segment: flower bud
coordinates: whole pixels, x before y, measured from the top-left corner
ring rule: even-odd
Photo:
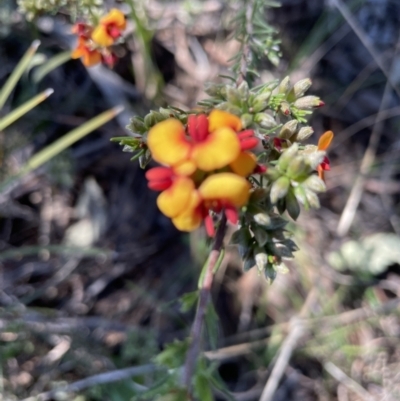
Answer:
[[[271,220],[268,214],[264,213],[258,213],[253,216],[254,221],[258,224],[262,226],[266,226],[267,227],[271,224]]]
[[[260,112],[266,109],[269,103],[269,100],[271,96],[272,91],[267,91],[263,93],[256,96],[254,100],[252,108],[253,108],[253,112],[256,113]]]
[[[308,203],[312,208],[316,208],[317,210],[320,206],[320,203],[319,198],[316,194],[316,193],[307,189],[305,189],[305,193]]]
[[[297,108],[302,110],[311,109],[316,107],[320,107],[324,105],[324,102],[321,101],[319,97],[315,96],[306,96],[299,98],[295,101],[293,105]]]
[[[241,97],[238,89],[232,86],[227,86],[226,90],[227,100],[231,105],[240,107],[241,105]]]
[[[309,126],[304,126],[306,127],[302,127],[298,132],[296,136],[296,140],[301,142],[307,140],[314,132],[313,128]]]
[[[286,171],[287,168],[290,162],[296,154],[298,151],[298,146],[297,144],[293,144],[290,148],[283,152],[278,161],[278,166],[281,171]]]
[[[297,130],[298,122],[297,120],[290,120],[282,126],[281,130],[278,136],[283,139],[288,139],[295,134],[296,130]]]
[[[301,80],[294,84],[293,90],[295,98],[297,99],[303,96],[311,86],[313,84],[312,83],[311,79],[307,78],[302,80]]]
[[[249,88],[248,84],[244,79],[244,82],[243,80],[239,86],[238,86],[237,90],[239,95],[242,101],[243,100],[247,100],[249,96]]]
[[[289,92],[290,88],[290,80],[289,76],[286,76],[281,82],[278,87],[278,92],[283,94],[287,94]]]
[[[287,175],[291,178],[295,180],[302,179],[304,175],[308,175],[310,171],[310,167],[307,164],[302,156],[296,156],[290,163],[287,169]]]
[[[289,116],[291,113],[290,106],[288,102],[284,101],[283,100],[280,104],[280,109],[281,113],[285,115],[285,116]]]
[[[250,114],[246,113],[241,115],[241,121],[243,128],[248,128],[253,122],[253,116]]]
[[[275,127],[277,124],[275,119],[274,118],[274,117],[267,113],[257,113],[254,118],[254,121],[258,124],[263,128],[269,129]]]
[[[314,192],[324,192],[326,191],[326,187],[324,182],[316,175],[311,175],[303,184],[304,187]]]
[[[290,187],[290,181],[288,177],[284,176],[283,176],[278,179],[278,180],[274,182],[271,188],[270,195],[271,203],[276,204],[278,200],[286,196],[287,193]]]

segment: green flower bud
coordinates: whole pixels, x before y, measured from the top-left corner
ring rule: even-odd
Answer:
[[[239,115],[243,112],[242,111],[240,107],[237,107],[227,102],[223,102],[215,106],[216,110],[217,109],[223,110],[235,115]]]
[[[324,182],[316,175],[311,175],[310,177],[306,179],[306,181],[302,184],[305,188],[314,192],[324,192],[326,191],[326,187]]]
[[[271,203],[276,204],[277,201],[282,198],[285,197],[290,187],[290,181],[288,177],[284,176],[283,176],[278,179],[278,180],[274,182],[271,188],[270,195]]]
[[[282,153],[278,161],[278,166],[281,171],[286,171],[287,168],[290,162],[297,153],[298,151],[298,146],[297,144],[293,144],[293,145]]]
[[[290,106],[288,102],[284,101],[283,100],[280,104],[280,110],[283,115],[288,116],[291,114]]]
[[[289,121],[283,125],[278,136],[280,137],[278,138],[288,139],[295,134],[296,130],[297,130],[298,122],[297,120],[291,120]]]
[[[263,128],[269,129],[274,127],[277,126],[276,120],[269,114],[267,113],[257,113],[254,118],[254,121],[258,124]]]
[[[307,78],[301,80],[294,84],[293,90],[295,98],[297,99],[303,96],[311,86],[313,84],[312,83],[311,79]]]
[[[291,85],[289,76],[286,76],[281,82],[278,87],[278,92],[281,93],[286,94],[289,92],[290,88]]]
[[[307,209],[309,206],[306,195],[305,189],[300,185],[298,185],[298,186],[294,188],[294,194],[299,203],[303,205]]]
[[[304,126],[306,127],[301,127],[296,136],[296,140],[301,142],[307,140],[314,132],[313,128],[309,126]]]
[[[247,101],[247,100],[249,96],[249,88],[248,84],[245,80],[244,81],[243,80],[237,89],[240,97],[242,101],[243,100]]]
[[[302,156],[296,156],[289,164],[288,168],[287,169],[287,175],[291,178],[295,180],[298,180],[302,178],[304,179],[310,172],[310,168]]]
[[[252,108],[254,113],[258,113],[264,110],[268,107],[270,97],[271,97],[272,92],[271,91],[267,91],[263,93],[256,96],[253,103],[252,104]]]
[[[271,224],[271,220],[268,214],[264,213],[257,213],[257,214],[253,216],[254,221],[258,224],[262,226],[266,226],[267,227]]]
[[[319,97],[313,96],[306,96],[299,98],[295,101],[293,105],[297,108],[303,110],[311,109],[316,107],[320,107],[324,105],[324,102],[321,101]]]
[[[320,203],[319,198],[316,194],[316,193],[310,190],[306,189],[305,188],[305,193],[308,203],[312,208],[316,208],[316,209],[320,207]]]
[[[250,127],[253,122],[253,116],[250,114],[246,113],[241,115],[241,121],[243,128],[247,128]]]
[[[234,106],[241,107],[241,97],[239,91],[236,87],[228,86],[227,86],[226,90],[227,102]]]

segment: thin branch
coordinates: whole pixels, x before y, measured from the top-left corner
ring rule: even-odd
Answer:
[[[316,300],[318,294],[317,293],[316,287],[313,287],[309,293],[305,302],[300,312],[299,316],[291,319],[291,329],[288,335],[284,341],[280,350],[274,366],[262,393],[261,396],[260,401],[271,401],[279,385],[281,379],[287,367],[293,352],[296,347],[298,342],[304,335],[307,331],[307,326],[303,323],[303,319],[307,314]]]
[[[20,401],[47,401],[56,397],[57,394],[78,392],[97,385],[115,382],[141,375],[152,373],[161,368],[153,364],[139,366],[116,370],[95,375],[86,378],[52,390],[30,397],[26,398]],[[137,385],[139,390],[147,390],[143,386]]]
[[[191,342],[186,357],[183,373],[182,381],[190,394],[191,391],[191,385],[194,369],[199,355],[202,331],[206,311],[210,298],[211,290],[214,274],[214,268],[219,258],[223,246],[223,242],[226,232],[227,222],[225,214],[223,214],[216,233],[215,240],[211,253],[210,253],[203,282],[200,290],[198,306],[193,324],[191,330]]]
[[[253,32],[253,27],[252,20],[254,9],[254,0],[248,0],[246,4],[246,13],[245,18],[246,16],[245,26],[246,34],[244,38],[243,38],[241,59],[240,60],[240,66],[239,75],[237,79],[237,86],[239,86],[242,82],[247,80],[247,74],[248,66],[251,56],[251,48],[249,42]]]
[[[362,400],[367,401],[376,401],[375,397],[374,397],[358,383],[348,376],[339,368],[331,362],[324,363],[325,370],[333,377],[347,388],[359,396]]]

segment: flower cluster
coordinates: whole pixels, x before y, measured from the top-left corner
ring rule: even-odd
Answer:
[[[81,58],[84,65],[89,67],[97,64],[103,62],[112,68],[116,61],[116,57],[111,48],[121,36],[126,27],[126,22],[124,14],[119,9],[111,9],[109,13],[100,19],[98,25],[94,27],[86,23],[78,23],[73,26],[72,32],[78,35],[78,43],[76,49],[72,52],[71,57],[75,59]]]
[[[162,213],[171,218],[175,226],[182,231],[191,231],[197,228],[204,219],[207,232],[210,236],[214,236],[214,225],[212,213],[224,212],[228,220],[235,224],[238,220],[238,209],[246,205],[249,199],[251,187],[248,176],[265,171],[265,167],[258,165],[256,155],[250,151],[260,143],[252,130],[242,130],[242,124],[239,117],[221,110],[213,110],[209,116],[189,114],[186,127],[177,119],[171,118],[160,122],[150,129],[147,139],[147,145],[154,160],[164,165],[163,167],[156,167],[147,171],[148,187],[154,190],[162,191],[157,200],[158,206]]]

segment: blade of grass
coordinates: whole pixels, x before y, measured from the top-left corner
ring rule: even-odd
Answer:
[[[44,64],[39,67],[36,68],[33,74],[32,79],[33,77],[33,82],[38,83],[49,73],[71,59],[71,53],[70,51],[66,51],[56,55],[51,58]]]
[[[7,127],[17,120],[22,116],[31,110],[46,99],[52,94],[53,94],[54,90],[49,88],[37,95],[6,115],[4,118],[0,119],[0,131],[4,130]]]
[[[40,44],[40,40],[35,40],[21,59],[2,88],[0,92],[0,110],[2,109],[7,99],[18,82],[22,75],[29,65],[30,62]]]
[[[25,165],[21,169],[17,175],[10,177],[5,181],[0,184],[0,193],[5,192],[14,182],[35,169],[41,166],[82,138],[93,131],[106,123],[123,111],[123,106],[117,106],[102,113],[75,129],[66,134],[31,157]]]
[[[24,175],[41,166],[82,138],[93,131],[106,123],[112,119],[122,111],[124,107],[118,106],[104,112],[63,136],[33,156],[22,168],[20,174]]]

